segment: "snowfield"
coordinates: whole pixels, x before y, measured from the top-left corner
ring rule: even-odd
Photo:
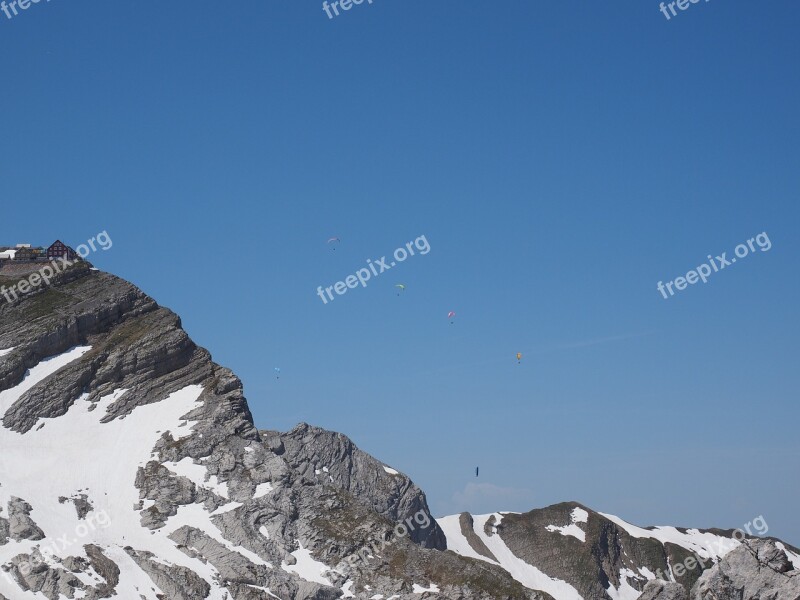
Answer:
[[[93,410],[85,395],[75,401],[66,414],[54,419],[41,419],[38,425],[23,435],[0,426],[0,506],[6,507],[12,497],[21,498],[32,506],[31,518],[47,537],[44,542],[11,540],[0,548],[0,565],[9,564],[12,558],[45,546],[54,557],[85,556],[84,544],[95,544],[121,568],[118,597],[154,600],[162,593],[122,548],[127,546],[155,553],[161,560],[190,568],[212,584],[211,599],[222,600],[228,599],[228,591],[213,583],[217,572],[210,564],[191,558],[179,550],[167,536],[184,524],[190,524],[257,564],[271,566],[256,555],[225,540],[202,505],[186,505],[155,534],[141,525],[138,511],[139,491],[134,484],[138,468],[154,458],[152,451],[162,432],[168,430],[187,435],[191,425],[183,416],[197,407],[202,390],[201,386],[189,386],[158,402],[136,408],[124,418],[101,424],[109,406],[125,394],[126,390],[120,389],[102,398]],[[91,347],[79,347],[43,361],[31,369],[19,385],[0,394],[0,414],[4,414],[23,394],[88,352]],[[206,482],[205,467],[181,461],[166,467],[225,497],[226,486],[212,478]],[[0,592],[10,600],[44,599],[43,594],[24,591],[8,578],[0,576]],[[84,495],[94,509],[81,520],[72,501],[60,502],[59,497],[74,498]]]

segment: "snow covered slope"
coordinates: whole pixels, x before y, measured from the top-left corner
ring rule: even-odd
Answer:
[[[646,583],[657,578],[680,583],[688,593],[705,568],[711,568],[742,543],[733,537],[734,532],[706,531],[668,527],[643,528],[632,525],[615,516],[595,512],[575,503],[565,503],[526,513],[497,513],[473,516],[466,513],[440,518],[438,522],[446,537],[448,549],[460,555],[498,565],[525,586],[547,592],[556,600],[576,600],[582,598],[606,598],[612,600],[635,600],[642,592]],[[778,542],[796,568],[800,568],[800,553]]]

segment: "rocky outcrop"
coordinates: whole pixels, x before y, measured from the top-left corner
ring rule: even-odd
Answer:
[[[473,517],[468,513],[461,513],[459,516],[459,527],[462,534],[471,548],[481,556],[491,561],[498,562],[497,558],[489,549],[480,537],[476,533],[474,529],[475,526]]]
[[[687,600],[688,596],[685,587],[677,583],[660,580],[651,580],[645,586],[643,592],[638,600]]]
[[[311,480],[337,486],[370,505],[377,513],[392,522],[401,523],[422,512],[431,526],[425,528],[417,527],[409,534],[409,538],[424,547],[444,550],[446,546],[444,535],[429,512],[425,493],[407,477],[395,471],[356,447],[351,440],[342,434],[328,431],[302,423],[286,434],[275,432],[265,432],[267,437],[276,441],[278,449],[283,448],[282,456],[294,470],[302,476]]]
[[[30,517],[32,507],[26,502],[20,498],[12,497],[8,504],[9,522],[9,536],[13,541],[30,540],[41,540],[45,537],[43,532]]]
[[[206,598],[211,590],[209,584],[196,574],[187,568],[173,565],[166,565],[159,561],[158,557],[147,551],[138,552],[130,548],[126,548],[127,552],[136,563],[171,600],[192,600],[196,598]]]
[[[719,564],[708,570],[701,576],[691,591],[690,600],[797,600],[800,596],[800,570],[795,570],[785,551],[772,540],[750,540],[723,558]]]

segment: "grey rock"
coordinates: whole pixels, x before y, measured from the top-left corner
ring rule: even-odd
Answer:
[[[85,589],[84,585],[71,573],[59,568],[51,568],[46,565],[38,554],[22,554],[12,559],[9,575],[17,581],[21,589],[41,593],[50,600],[58,600],[63,596],[72,598],[76,589],[81,590]]]
[[[302,423],[280,438],[285,450],[284,458],[294,470],[307,479],[327,485],[334,485],[369,503],[377,513],[396,523],[400,523],[421,513],[431,525],[427,528],[416,527],[409,537],[424,547],[444,550],[446,546],[445,538],[429,511],[425,494],[407,477],[401,474],[396,475],[388,473],[381,462],[357,448],[350,439],[341,434],[328,431]]]
[[[171,600],[193,600],[207,597],[210,591],[210,585],[199,576],[187,568],[175,565],[167,565],[152,559],[156,556],[146,551],[139,552],[127,547],[126,551],[141,569],[147,573],[157,587]]]
[[[73,503],[79,518],[84,519],[93,508],[86,495],[87,494],[80,494],[71,498],[59,497],[59,502],[62,504],[69,501]]]
[[[692,588],[690,596],[691,600],[797,600],[800,596],[800,571],[793,570],[785,552],[777,547],[773,540],[748,540],[741,546],[724,557],[718,564],[704,573]]]
[[[91,566],[105,581],[92,590],[87,594],[87,598],[107,598],[116,594],[115,590],[118,583],[119,583],[120,569],[114,562],[105,556],[101,548],[92,544],[86,544],[84,548]]]
[[[28,503],[21,499],[13,496],[8,503],[9,523],[9,537],[15,541],[28,540],[41,540],[45,537],[43,532],[34,522],[30,517],[32,508]]]
[[[10,523],[7,519],[0,517],[0,547],[8,542],[10,535]]]
[[[644,588],[643,593],[639,596],[639,600],[688,600],[688,595],[686,589],[681,585],[677,583],[660,580],[652,580],[647,583]]]
[[[193,553],[201,556],[215,568],[223,579],[236,582],[255,585],[267,578],[269,573],[268,567],[254,564],[243,555],[232,551],[200,530],[185,526],[170,534],[169,538],[177,543],[179,548],[191,548]]]
[[[472,516],[468,513],[461,513],[459,517],[459,522],[462,534],[463,534],[474,551],[483,556],[497,562],[497,559],[491,552],[485,544],[474,531],[474,521]]]

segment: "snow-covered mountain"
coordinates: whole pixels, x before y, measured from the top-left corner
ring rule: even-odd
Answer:
[[[724,557],[741,546],[750,544],[753,538],[744,532],[659,527],[643,528],[630,524],[615,516],[598,513],[573,501],[524,513],[497,513],[475,516],[465,513],[437,520],[446,535],[448,549],[463,556],[500,566],[526,587],[546,592],[556,600],[577,600],[589,598],[606,598],[612,600],[636,600],[648,582],[657,579],[678,583],[686,592],[690,591],[705,570],[712,568]],[[795,569],[800,568],[800,551],[777,540],[776,547],[784,551]]]
[[[584,599],[632,600],[661,569],[687,588],[698,576],[678,577],[674,567],[693,553],[703,557],[705,544],[727,539],[725,533],[659,529],[645,531],[572,502],[525,514],[463,515],[433,520],[424,493],[406,476],[361,451],[346,436],[301,424],[290,432],[260,431],[254,426],[239,380],[188,339],[178,317],[125,281],[78,263],[45,285],[0,306],[0,600],[120,598],[126,600],[234,600],[368,598],[372,600],[449,599]],[[10,278],[0,273],[0,285],[13,286],[24,272]],[[727,551],[709,551],[717,559]],[[794,549],[783,547],[796,562]]]

